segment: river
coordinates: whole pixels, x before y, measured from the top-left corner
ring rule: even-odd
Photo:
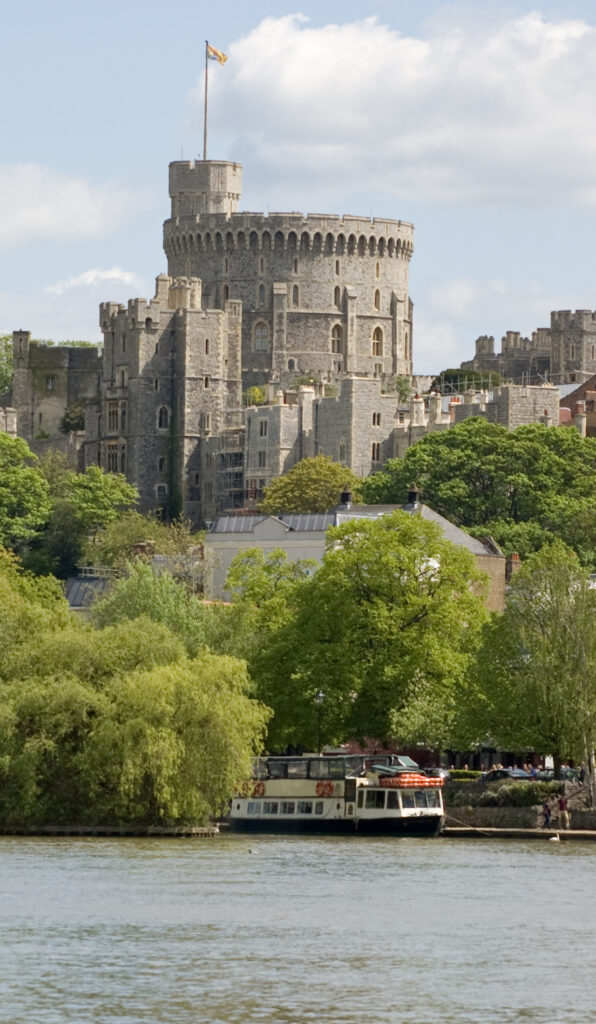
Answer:
[[[249,838],[226,835],[210,840],[0,838],[1,903],[0,1020],[12,1024],[161,1024],[440,1024],[548,1024],[596,1022],[596,845],[576,843],[348,838]]]

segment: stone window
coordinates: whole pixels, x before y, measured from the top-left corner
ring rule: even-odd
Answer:
[[[373,333],[372,340],[372,352],[373,356],[383,356],[383,333],[381,327],[376,327]]]
[[[120,472],[124,474],[126,473],[126,445],[122,445],[120,455]]]
[[[210,481],[205,484],[205,496],[207,500],[212,500],[213,494],[213,485],[211,481]]]
[[[223,301],[224,303],[228,301],[229,297],[229,287],[226,283],[223,287]]]
[[[262,256],[260,259],[260,273],[263,273],[264,271],[264,260]]]
[[[45,381],[46,389],[47,391],[51,392],[55,390],[56,378],[52,375],[46,377]]]
[[[159,483],[156,488],[157,498],[160,502],[161,501],[165,500],[167,496],[167,485],[163,483]]]
[[[256,323],[254,334],[254,346],[256,351],[269,351],[269,330],[267,325],[262,322]]]
[[[575,358],[575,345],[571,345],[571,357],[572,359]]]
[[[259,437],[266,437],[268,430],[268,424],[267,420],[262,420],[262,418],[259,422]]]
[[[124,389],[127,385],[127,371],[124,367],[120,371],[120,387]]]
[[[258,453],[258,467],[263,468],[267,466],[267,450],[259,450]]]
[[[165,406],[161,406],[158,412],[158,429],[167,429],[169,425],[169,414],[168,410]]]
[[[158,355],[159,353],[159,345],[160,344],[156,343],[155,348],[155,354]]]
[[[334,304],[338,309],[340,306],[341,298],[341,294],[339,286],[336,286],[334,290]]]
[[[209,339],[205,339],[205,354],[208,355],[209,355]]]
[[[38,425],[41,426],[42,424],[43,419],[43,415],[42,412],[39,412],[38,417]]]
[[[372,425],[375,426],[380,426],[381,424],[381,416],[380,412],[374,412],[372,415]]]
[[[210,387],[210,380],[209,376],[206,376],[204,379],[204,385],[205,389],[209,389]]]
[[[288,370],[290,371],[294,371],[295,367],[295,362],[292,358],[288,362]]]
[[[118,442],[108,442],[107,447],[107,466],[108,472],[118,472]]]
[[[339,460],[341,463],[345,463],[346,457],[346,444],[342,441],[339,446]]]
[[[152,326],[152,322],[151,318],[146,318],[145,323],[145,329],[147,330],[151,330]]]
[[[199,428],[203,430],[210,431],[211,429],[211,414],[205,412],[200,414],[199,421]]]
[[[404,412],[399,412],[398,417],[398,423],[403,424],[405,420],[405,416]]]
[[[120,415],[121,427],[122,432],[126,431],[127,413],[127,407],[125,401],[121,405]]]
[[[228,257],[225,257],[224,262],[224,272],[227,273],[228,273],[229,269],[229,262]]]
[[[294,307],[299,307],[299,289],[298,285],[294,285],[292,292],[292,303]]]
[[[337,260],[335,262],[335,274],[338,275],[340,274],[340,262],[341,261]]]
[[[167,458],[164,456],[160,456],[158,462],[158,469],[160,473],[165,473],[167,470]]]
[[[338,324],[333,326],[331,334],[332,348],[332,353],[342,353],[343,335],[342,326]]]
[[[595,351],[595,346],[592,346],[591,349],[591,358],[594,359]]]
[[[376,278],[379,278],[380,274],[380,266],[379,262],[376,263],[375,274]]]
[[[194,484],[195,486],[199,485],[199,483],[200,477],[198,472],[195,472],[194,475]]]
[[[376,442],[372,444],[372,462],[380,462],[380,450],[381,448],[380,443]]]
[[[379,363],[375,363],[374,366],[373,372],[375,377],[379,377],[382,376],[383,370],[383,365]]]
[[[298,259],[296,258],[294,258],[294,272],[297,273],[298,271]]]
[[[258,290],[258,305],[261,307],[265,305],[265,288],[264,284],[260,284]]]
[[[376,288],[374,295],[374,303],[375,309],[380,310],[381,301],[380,298],[380,290]]]
[[[158,377],[157,379],[156,377],[154,380],[154,390],[157,391],[159,390],[159,386],[160,386]]]
[[[122,338],[122,352],[124,353],[126,350],[126,335],[127,334],[123,333]]]
[[[108,431],[113,432],[118,431],[119,409],[118,402],[110,402],[108,405]]]

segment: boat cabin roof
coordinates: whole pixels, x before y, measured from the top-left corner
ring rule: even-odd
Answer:
[[[269,756],[256,759],[253,772],[254,777],[260,779],[274,778],[313,779],[343,779],[347,777],[357,777],[368,770],[380,774],[393,775],[403,771],[417,770],[419,765],[406,755],[374,755]]]

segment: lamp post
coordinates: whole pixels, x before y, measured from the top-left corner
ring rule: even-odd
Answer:
[[[320,756],[321,752],[321,715],[322,705],[325,698],[325,694],[319,689],[316,694],[314,698],[317,704],[318,716],[318,734],[317,751]]]

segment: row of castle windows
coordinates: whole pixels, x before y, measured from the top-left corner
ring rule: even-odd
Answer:
[[[272,245],[271,233],[265,231],[260,237],[256,231],[250,232],[247,247],[246,234],[241,231],[235,236],[230,230],[225,237],[218,231],[213,237],[209,231],[204,234],[173,236],[168,247],[179,253],[194,252],[230,252],[235,249],[270,252],[297,251],[310,252],[314,255],[324,254],[371,256],[389,257],[405,255],[410,256],[413,250],[413,244],[406,240],[362,235],[358,236],[352,234],[347,237],[341,232],[336,238],[332,233],[328,233],[324,241],[322,234],[317,232],[312,238],[308,232],[303,232],[298,240],[297,232],[290,232],[286,237],[280,230],[275,234]]]
[[[269,351],[269,330],[268,325],[261,321],[255,325],[254,332],[254,347],[255,351]],[[331,335],[331,351],[337,354],[341,354],[343,350],[343,327],[339,324],[332,326]],[[383,356],[383,332],[380,327],[376,327],[373,332],[372,339],[372,356]]]

